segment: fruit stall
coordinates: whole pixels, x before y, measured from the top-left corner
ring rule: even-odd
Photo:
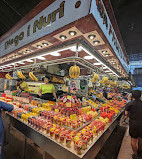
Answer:
[[[8,125],[10,125],[30,139],[42,149],[55,159],[81,159],[94,158],[103,146],[117,125],[123,111],[126,102],[118,90],[119,87],[129,89],[130,85],[123,81],[119,81],[119,78],[128,78],[128,60],[119,31],[116,25],[111,6],[109,0],[106,6],[106,1],[84,0],[78,1],[60,0],[56,1],[52,0],[46,6],[42,1],[36,9],[37,13],[33,11],[22,20],[22,22],[15,26],[16,28],[11,30],[10,34],[6,34],[0,41],[0,52],[4,54],[0,59],[0,73],[4,73],[5,77],[3,86],[4,90],[0,99],[2,102],[6,102],[14,106],[13,112],[6,115],[8,119]],[[50,77],[50,82],[54,85],[58,100],[56,102],[39,99],[38,92],[40,85],[44,83],[43,79],[46,75]],[[17,90],[17,79],[22,79],[29,85],[29,92],[20,92]],[[104,97],[103,93],[106,88],[108,89],[108,98]],[[36,15],[32,20],[31,15]]]
[[[14,105],[15,108],[12,113],[8,114],[11,124],[20,131],[26,136],[31,139],[43,149],[55,158],[89,158],[87,157],[93,158],[98,152],[112,132],[116,126],[123,110],[126,101],[124,100],[119,101],[115,100],[108,101],[100,106],[98,111],[98,104],[95,108],[88,105],[87,101],[81,102],[75,95],[62,97],[57,103],[49,101],[45,103],[31,100],[30,104],[28,99],[23,97],[12,96],[8,94],[3,94],[3,97],[1,97],[1,101]],[[71,107],[68,107],[70,103]],[[54,151],[51,150],[54,149]]]

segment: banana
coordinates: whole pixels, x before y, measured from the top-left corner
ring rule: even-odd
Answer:
[[[79,66],[75,65],[76,75],[77,73],[76,78],[78,78],[80,74],[80,70]]]
[[[80,70],[79,66],[75,65],[73,66],[71,66],[69,70],[69,74],[70,78],[78,78],[80,74]]]
[[[76,70],[74,65],[72,70],[73,72],[73,78],[76,78]]]
[[[17,75],[20,79],[21,77],[22,79],[20,71],[19,72],[18,70]]]
[[[79,66],[76,66],[76,68],[78,76],[78,78],[80,74],[80,70]]]
[[[10,80],[13,79],[9,74],[6,74],[5,77]]]
[[[8,80],[9,78],[9,77],[7,73],[5,76]]]
[[[22,79],[23,79],[27,78],[23,75],[22,71],[18,71],[17,74],[18,77]]]
[[[73,70],[72,72],[73,66],[71,66],[69,70],[69,74],[70,78],[73,78]]]
[[[29,72],[29,76],[33,81],[34,79],[32,75],[32,72]]]
[[[32,74],[33,76],[35,81],[37,82],[38,80],[34,74],[33,75],[33,71]]]
[[[22,71],[20,71],[22,79],[23,79],[27,78],[23,75]]]
[[[33,80],[38,81],[38,80],[33,73],[33,72],[28,73],[30,74],[30,78]]]
[[[8,75],[9,79],[13,79],[8,73],[7,77]]]

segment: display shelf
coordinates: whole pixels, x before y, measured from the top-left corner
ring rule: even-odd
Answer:
[[[44,132],[38,131],[26,123],[25,123],[18,119],[14,118],[11,114],[7,114],[10,120],[10,122],[13,126],[27,137],[29,138],[44,150],[56,159],[62,158],[63,159],[67,159],[65,158],[72,159],[82,159],[80,158],[86,159],[91,158],[89,159],[94,159],[97,154],[103,146],[113,131],[121,117],[123,110],[117,115],[117,117],[113,119],[113,120],[110,124],[106,126],[105,130],[96,137],[94,138],[93,143],[89,145],[82,155],[78,155],[75,151],[71,149],[66,147],[58,142],[57,142],[51,138]]]
[[[69,127],[65,126],[63,127],[69,130],[78,132],[79,131],[84,128],[84,127],[88,125],[93,121],[94,121],[94,120],[99,118],[100,114],[97,114],[99,115],[88,122],[84,123],[82,123],[84,124],[76,129],[73,129]]]

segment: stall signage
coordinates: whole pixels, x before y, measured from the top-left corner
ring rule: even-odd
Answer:
[[[89,13],[89,9],[91,1],[92,0],[80,0],[82,1],[75,0],[71,1],[71,0],[57,0],[54,2],[40,13],[23,26],[17,31],[9,37],[0,43],[0,56],[2,56],[15,50],[46,35],[68,24],[81,18],[85,16]]]
[[[104,5],[102,1],[103,0],[92,0],[91,9],[90,8],[90,13],[92,13],[98,24],[102,30],[104,34],[108,40],[113,49],[116,54],[118,58],[121,62],[127,72],[128,72],[128,66],[121,47],[118,40],[114,30],[113,28],[110,20]]]

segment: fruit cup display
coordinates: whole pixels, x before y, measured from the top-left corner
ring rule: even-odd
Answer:
[[[71,143],[72,139],[70,134],[66,136],[66,146],[69,148],[71,148]]]
[[[80,140],[79,140],[75,142],[75,149],[77,154],[79,155],[83,154],[82,153],[83,142]]]

